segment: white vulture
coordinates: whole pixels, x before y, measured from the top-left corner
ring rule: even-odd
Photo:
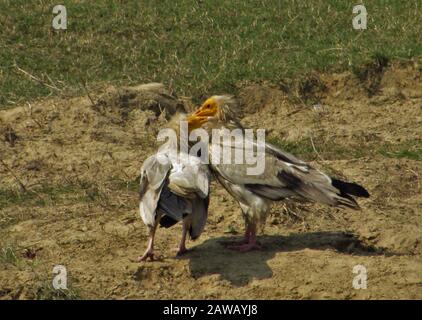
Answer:
[[[245,251],[261,248],[256,241],[257,228],[259,224],[264,224],[272,202],[289,198],[299,200],[311,201],[326,204],[332,206],[340,206],[359,209],[358,203],[351,196],[362,197],[369,197],[369,193],[360,185],[332,178],[308,164],[270,144],[264,142],[261,148],[264,158],[264,168],[262,173],[257,175],[248,174],[247,168],[251,165],[222,162],[218,163],[210,159],[210,169],[221,184],[238,202],[244,217],[246,227],[244,240],[230,248]],[[258,144],[253,138],[248,138],[238,120],[239,108],[236,100],[230,96],[213,96],[204,102],[198,110],[188,116],[189,131],[199,128],[205,129],[209,135],[215,134],[215,129],[238,129],[234,136],[239,135],[250,142],[254,148],[255,156]],[[235,153],[238,148],[244,148],[244,146],[230,143],[231,153]],[[209,152],[210,158],[215,151],[210,143]],[[218,142],[213,139],[213,143],[222,145],[226,142]]]
[[[179,221],[183,221],[183,228],[181,241],[178,250],[178,255],[183,254],[187,251],[185,244],[187,232],[193,240],[199,237],[203,230],[207,219],[209,200],[210,173],[207,165],[203,164],[198,157],[181,152],[168,140],[157,153],[147,158],[144,162],[141,169],[140,190],[140,214],[143,221],[149,229],[149,238],[147,248],[143,255],[139,257],[137,261],[145,261],[149,258],[154,259],[153,249],[155,232],[158,225],[167,228],[171,227]]]

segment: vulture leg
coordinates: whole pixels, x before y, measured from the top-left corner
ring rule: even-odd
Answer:
[[[248,224],[247,228],[246,229],[246,235],[247,239],[246,243],[245,243],[238,245],[229,246],[229,249],[237,250],[241,252],[244,252],[261,249],[261,246],[257,243],[256,234],[256,230],[257,228],[255,224]]]
[[[247,244],[249,241],[250,235],[251,233],[251,229],[249,224],[246,220],[246,218],[245,219],[245,231],[243,239],[234,241],[228,241],[223,244],[230,249],[232,249],[232,247],[237,247],[241,245]],[[249,206],[247,205],[245,205],[241,202],[239,202],[239,205],[241,208],[243,216],[246,217],[248,210],[249,210]]]
[[[148,245],[146,250],[142,256],[138,257],[138,262],[142,262],[147,260],[149,257],[152,262],[154,259],[154,254],[153,249],[154,245],[154,241],[156,230],[161,218],[161,214],[157,214],[157,217],[155,221],[154,225],[149,231],[149,236]]]
[[[182,237],[178,248],[177,256],[183,255],[184,253],[188,252],[188,249],[186,247],[185,242],[186,244],[186,239],[187,233],[190,227],[190,223],[189,218],[185,218],[183,221],[182,233]]]
[[[250,228],[248,224],[246,224],[245,229],[244,237],[240,240],[233,241],[229,241],[225,242],[222,244],[230,249],[232,249],[241,245],[243,245],[249,243],[249,240],[251,232]]]

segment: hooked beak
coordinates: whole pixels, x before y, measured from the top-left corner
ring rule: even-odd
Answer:
[[[208,116],[204,110],[201,109],[203,108],[199,108],[199,109],[195,111],[192,115],[199,117],[203,117]]]
[[[197,114],[199,110],[194,113],[188,116],[187,119],[189,131],[199,128],[205,123],[208,121],[208,117],[199,115]]]

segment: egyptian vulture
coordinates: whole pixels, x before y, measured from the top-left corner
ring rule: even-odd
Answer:
[[[183,221],[182,237],[178,249],[178,255],[183,254],[187,251],[185,244],[187,232],[192,239],[197,239],[203,231],[207,219],[209,200],[210,173],[207,165],[203,164],[199,158],[179,151],[169,140],[160,147],[158,152],[145,160],[141,168],[140,189],[140,202],[139,206],[141,218],[149,230],[149,238],[147,248],[143,255],[139,257],[137,261],[146,261],[149,257],[152,261],[154,257],[153,247],[156,229],[158,225],[167,228],[171,227],[179,221]]]
[[[359,206],[352,196],[361,197],[369,197],[368,193],[362,186],[332,178],[308,164],[270,144],[265,142],[260,146],[264,157],[264,169],[262,173],[257,175],[248,174],[248,164],[237,164],[232,161],[228,163],[223,161],[217,162],[210,159],[210,168],[219,182],[238,202],[244,217],[246,226],[245,237],[239,244],[230,247],[237,250],[246,251],[260,248],[256,241],[257,228],[259,224],[264,224],[272,202],[289,198],[294,199],[311,201],[326,204],[332,206],[339,206],[359,209]],[[254,138],[250,139],[246,136],[245,132],[238,120],[239,109],[236,100],[230,96],[213,96],[204,102],[198,110],[188,116],[189,131],[199,128],[205,129],[209,135],[215,134],[215,129],[241,129],[230,131],[234,137],[238,136],[250,142],[256,155],[257,145]],[[209,148],[209,157],[212,158],[213,149],[212,145],[225,144],[224,139],[218,141],[213,139],[212,143]],[[245,149],[245,145],[239,145],[230,142],[230,147],[233,155],[240,147]]]

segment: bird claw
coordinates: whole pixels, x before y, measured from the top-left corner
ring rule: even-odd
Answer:
[[[176,254],[176,257],[179,257],[189,252],[191,250],[189,250],[185,248],[179,248]]]
[[[147,251],[142,255],[143,256],[138,257],[137,261],[139,262],[143,262],[147,261],[147,260],[149,257],[151,261],[154,261],[154,256],[153,252]]]

